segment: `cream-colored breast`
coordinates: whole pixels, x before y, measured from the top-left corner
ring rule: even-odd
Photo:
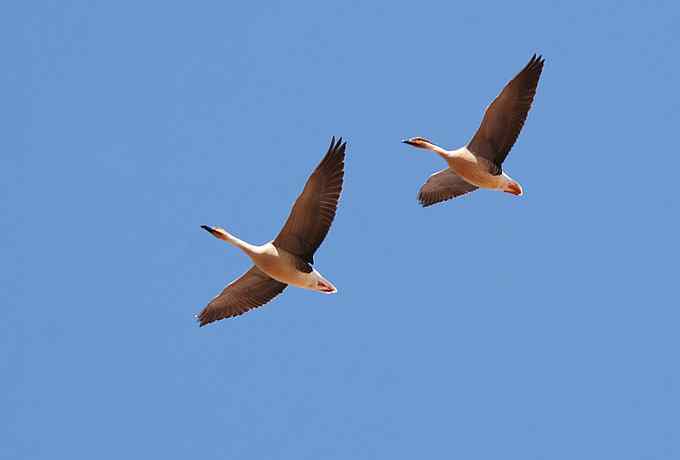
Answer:
[[[465,147],[463,147],[452,154],[447,160],[451,169],[468,182],[481,188],[494,189],[499,188],[504,183],[502,176],[496,176],[489,173],[489,167],[488,160],[482,158],[478,158]]]
[[[295,286],[305,288],[309,288],[316,285],[316,277],[311,273],[305,273],[297,269],[296,264],[296,257],[284,250],[276,247],[272,243],[268,243],[260,247],[260,252],[251,255],[252,260],[260,269],[273,278],[281,282]]]

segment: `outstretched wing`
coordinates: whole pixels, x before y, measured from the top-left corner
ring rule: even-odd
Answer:
[[[421,188],[418,195],[418,199],[421,205],[425,207],[457,197],[469,192],[476,190],[478,187],[467,182],[450,169],[446,168],[431,175]]]
[[[473,154],[487,159],[496,165],[500,175],[500,167],[514,144],[523,126],[535,95],[539,78],[543,69],[544,59],[540,56],[534,55],[524,69],[517,74],[504,88],[487,109],[478,130],[467,147]]]
[[[223,319],[240,315],[251,309],[261,306],[268,302],[283,291],[288,285],[271,278],[255,266],[254,266],[239,278],[232,282],[201,311],[197,318],[201,326]]]
[[[273,241],[274,245],[302,258],[305,262],[313,263],[313,256],[327,234],[335,216],[338,202],[342,189],[344,174],[344,163],[346,144],[340,139],[336,142],[334,136],[326,154],[308,180],[301,195],[298,197],[286,222],[279,234]]]

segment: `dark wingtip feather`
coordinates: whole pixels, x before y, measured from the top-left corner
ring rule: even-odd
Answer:
[[[438,201],[428,201],[424,198],[419,198],[419,204],[424,208],[426,208],[438,203]]]
[[[528,63],[525,67],[525,69],[536,68],[541,68],[545,60],[543,56],[539,54],[534,53]]]
[[[347,143],[346,141],[339,145],[339,149],[338,149],[340,154],[342,155],[346,154],[345,153]]]
[[[209,323],[211,321],[207,321],[205,317],[205,313],[203,310],[200,314],[194,315],[194,316],[196,320],[199,324],[199,327],[202,327]]]
[[[426,207],[432,204],[433,203],[427,203],[426,197],[421,193],[423,192],[419,192],[417,196],[417,200],[418,202],[422,207]]]

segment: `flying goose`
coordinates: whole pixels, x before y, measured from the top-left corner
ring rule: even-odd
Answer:
[[[291,285],[328,294],[337,293],[336,287],[312,267],[314,254],[326,236],[334,218],[343,183],[346,143],[333,137],[328,151],[309,178],[301,194],[297,199],[285,224],[274,240],[260,246],[250,244],[239,239],[218,227],[200,226],[214,236],[240,249],[250,257],[254,264],[245,274],[231,283],[196,316],[201,326],[222,319],[240,315],[251,309],[264,305]]]
[[[446,150],[422,137],[416,137],[404,140],[404,143],[420,148],[432,150],[438,154],[448,163],[448,167],[431,175],[419,191],[418,200],[425,207],[457,197],[480,188],[497,190],[517,195],[524,194],[521,185],[502,171],[502,164],[516,140],[523,126],[532,103],[543,67],[544,59],[534,54],[527,65],[509,82],[486,110],[480,126],[468,145],[456,150]]]

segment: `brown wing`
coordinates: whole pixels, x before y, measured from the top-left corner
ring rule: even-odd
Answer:
[[[534,55],[524,69],[517,74],[505,87],[487,109],[481,124],[478,130],[467,147],[471,152],[492,162],[497,166],[500,174],[500,167],[514,144],[522,128],[532,104],[539,78],[543,69],[544,59],[540,56]]]
[[[418,195],[418,199],[421,205],[425,207],[457,197],[479,188],[467,182],[448,168],[431,175],[421,188]]]
[[[283,291],[288,285],[271,278],[254,265],[252,268],[230,284],[203,309],[197,317],[201,326],[223,319],[240,315],[251,309],[261,306],[268,302]]]
[[[336,142],[334,136],[328,151],[308,180],[303,191],[296,201],[288,218],[280,233],[273,241],[274,245],[290,252],[302,258],[305,262],[313,263],[313,256],[327,234],[336,213],[337,205],[342,189],[344,175],[344,163],[346,144],[340,139]]]

